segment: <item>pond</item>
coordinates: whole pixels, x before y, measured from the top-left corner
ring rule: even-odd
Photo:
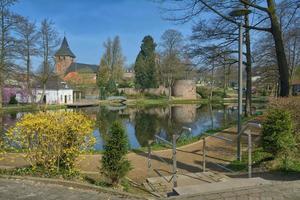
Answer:
[[[237,111],[232,107],[221,105],[205,105],[187,104],[185,105],[176,105],[147,107],[128,107],[124,106],[118,107],[106,106],[81,108],[72,110],[79,110],[87,114],[96,121],[93,133],[96,138],[95,150],[102,150],[105,138],[105,134],[109,128],[110,124],[117,119],[121,120],[127,132],[131,150],[147,146],[149,140],[153,140],[156,134],[157,135],[169,141],[171,140],[173,134],[179,134],[182,127],[188,127],[192,129],[188,136],[190,137],[197,136],[208,130],[226,126],[230,123],[235,122],[237,115]],[[4,114],[1,116],[2,120],[2,129],[6,130],[13,125],[26,113],[22,112],[11,114]]]

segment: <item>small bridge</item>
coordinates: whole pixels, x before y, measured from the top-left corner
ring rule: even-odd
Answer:
[[[123,96],[111,96],[106,98],[108,99],[106,100],[110,101],[123,103],[123,102],[127,101],[127,98]]]

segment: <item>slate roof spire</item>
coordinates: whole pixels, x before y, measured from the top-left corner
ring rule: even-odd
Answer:
[[[56,51],[55,56],[69,56],[73,58],[75,58],[76,57],[72,51],[71,51],[67,41],[66,37],[64,36],[61,46],[57,52]]]

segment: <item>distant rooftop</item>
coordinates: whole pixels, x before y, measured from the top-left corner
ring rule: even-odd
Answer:
[[[66,74],[67,74],[71,72],[89,72],[96,73],[98,69],[99,66],[97,65],[88,64],[73,62],[67,69]]]
[[[72,51],[71,51],[67,41],[66,37],[64,37],[60,48],[59,49],[55,54],[55,56],[69,56],[73,58],[75,58],[76,57]]]

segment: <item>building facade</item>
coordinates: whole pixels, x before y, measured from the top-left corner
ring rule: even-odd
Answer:
[[[44,90],[42,85],[41,84],[37,85],[34,91],[33,92],[34,96],[34,100],[36,103],[41,102],[45,104],[72,104],[73,102],[73,89],[70,88],[66,82],[62,80],[59,76],[54,76],[50,77],[46,84],[46,89]]]
[[[97,65],[82,63],[76,62],[76,56],[71,50],[67,41],[66,37],[64,37],[62,43],[60,47],[55,54],[55,71],[58,76],[69,84],[73,89],[74,94],[73,94],[75,101],[81,99],[81,97],[85,98],[85,97],[89,98],[94,99],[99,97],[99,92],[96,85],[96,76],[99,66]]]

